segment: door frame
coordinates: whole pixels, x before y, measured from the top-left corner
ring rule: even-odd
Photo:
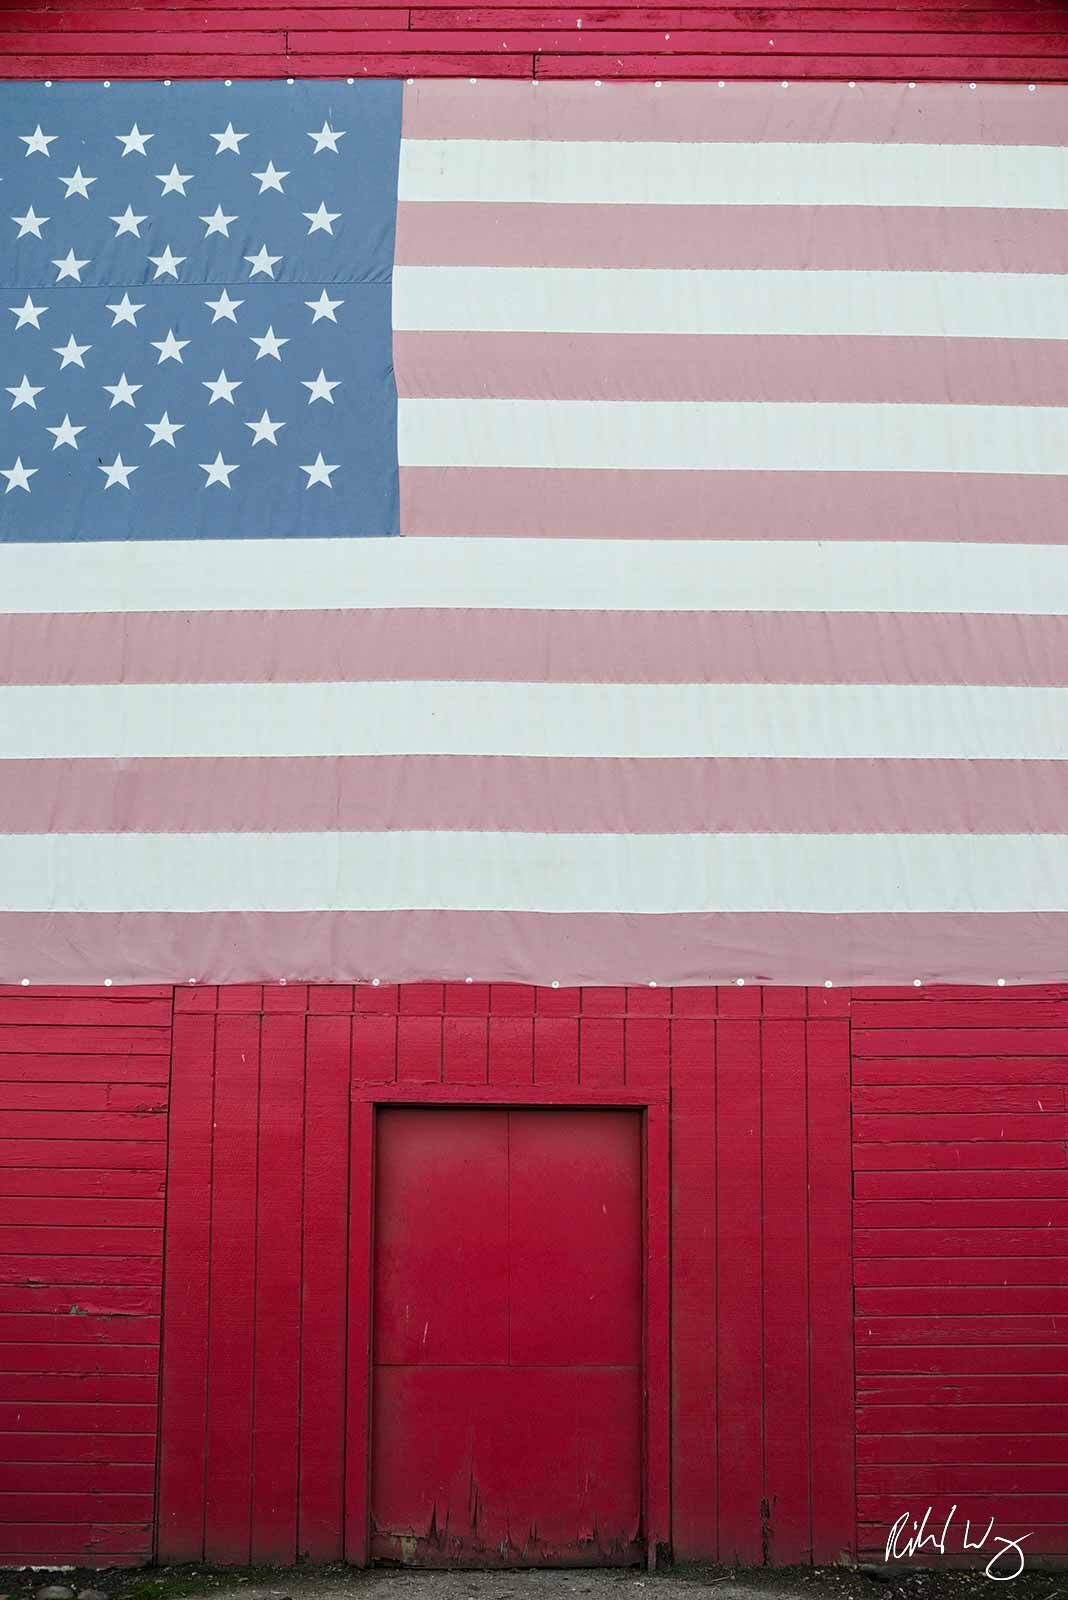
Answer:
[[[670,1356],[669,1105],[667,1092],[560,1088],[423,1085],[389,1085],[352,1086],[351,1118],[345,1483],[345,1560],[355,1566],[368,1566],[370,1539],[371,1398],[376,1120],[378,1109],[402,1106],[450,1108],[499,1107],[513,1109],[630,1109],[641,1113],[642,1253],[642,1450],[641,1527],[649,1568],[670,1554]]]

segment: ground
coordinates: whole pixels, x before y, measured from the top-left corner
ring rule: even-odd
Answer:
[[[363,1571],[338,1564],[291,1569],[182,1567],[129,1570],[32,1572],[0,1569],[0,1600],[33,1600],[38,1589],[53,1584],[97,1590],[108,1600],[301,1600],[705,1600],[746,1600],[979,1600],[980,1595],[997,1597],[981,1568],[937,1573],[911,1569],[859,1568],[729,1569],[721,1567],[680,1567],[652,1574],[639,1570],[425,1572],[386,1567]],[[1011,1600],[1068,1600],[1068,1573],[1029,1571],[1011,1583]]]

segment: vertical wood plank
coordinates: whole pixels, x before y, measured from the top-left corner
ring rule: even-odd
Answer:
[[[625,1082],[628,1089],[659,1095],[667,1093],[670,1076],[670,1020],[666,1017],[636,1017],[628,1015],[625,1024]]]
[[[397,1018],[395,1014],[356,1014],[353,1020],[352,1047],[352,1081],[353,1087],[394,1082],[396,1074],[396,1058]]]
[[[579,1074],[581,1086],[592,1089],[623,1088],[625,1080],[625,1023],[623,1017],[591,1017],[584,1015],[580,1021],[580,1039]]]
[[[250,1557],[250,1511],[255,1243],[260,1021],[257,1015],[219,1014],[216,1025],[214,1174],[211,1199],[212,1218],[205,1528],[205,1556],[208,1560],[246,1564]]]
[[[811,1430],[813,1455],[812,1560],[823,1564],[855,1549],[853,1281],[852,1238],[852,1161],[850,1139],[850,1035],[848,1018],[809,1021],[807,1025],[809,1190],[810,1196],[810,1379],[812,1402]]]
[[[442,1076],[442,1019],[440,1014],[403,1014],[403,1007],[397,1026],[397,1082],[402,1084],[425,1083],[440,1083]],[[419,985],[421,990],[431,990],[441,986]]]
[[[672,1431],[673,1546],[679,1560],[714,1560],[717,1554],[715,1393],[716,1389],[716,1134],[715,1023],[710,1019],[683,1018],[671,1023],[671,1127],[673,1410]]]
[[[371,1307],[373,1204],[374,1110],[372,1104],[353,1101],[351,1108],[350,1155],[350,1219],[349,1236],[345,1507],[345,1559],[359,1567],[367,1564],[369,1550]]]
[[[212,1174],[212,1120],[215,1015],[189,1012],[174,1018],[167,1176],[167,1220],[165,1244],[157,1553],[161,1562],[197,1561],[203,1558],[208,1334],[208,1292]]]
[[[669,1114],[666,1105],[652,1105],[646,1111],[645,1187],[646,1193],[646,1252],[644,1374],[647,1408],[645,1436],[647,1539],[651,1563],[670,1548],[670,1479],[671,1457],[670,1428],[670,1317],[671,1275],[669,1218],[670,1196]]]
[[[348,1161],[351,1018],[325,1015],[308,1017],[306,1059],[300,1397],[300,1492],[298,1526],[298,1556],[306,1560],[325,1561],[340,1559],[344,1549],[345,1377],[348,1214]]]
[[[258,1208],[256,1246],[255,1327],[251,1532],[252,1560],[290,1565],[297,1553],[298,1438],[301,1342],[300,1319],[305,1021],[303,1014],[265,1014],[262,1024],[257,1181]]]
[[[455,1016],[445,1015],[442,1025],[442,1076],[445,1084],[462,1085],[485,1084],[488,1080],[488,1023],[485,1017],[460,1015]]]
[[[534,1082],[540,1087],[564,1086],[576,1088],[579,1080],[579,1024],[576,1016],[538,1016],[534,1022]]]
[[[762,1432],[763,1386],[760,1023],[754,1020],[719,1020],[717,1027],[717,1418],[719,1555],[725,1563],[759,1564],[763,1557],[763,1449]]]
[[[533,1015],[490,1015],[488,1038],[489,1083],[499,1087],[529,1085],[533,1083]]]
[[[805,1022],[801,1020],[765,1020],[762,1030],[763,1182],[764,1341],[766,1550],[768,1561],[777,1566],[808,1563],[811,1549],[808,1387],[808,1337],[809,1333]]]

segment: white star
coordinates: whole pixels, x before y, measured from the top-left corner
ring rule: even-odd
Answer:
[[[250,421],[244,425],[253,432],[252,444],[254,446],[261,442],[267,442],[277,446],[276,432],[286,423],[271,420],[265,408],[259,421]]]
[[[216,456],[214,463],[202,463],[198,465],[206,472],[207,476],[204,488],[217,483],[222,485],[229,490],[231,487],[228,476],[237,468],[237,464],[225,464],[220,450]]]
[[[308,465],[301,465],[300,469],[309,475],[306,488],[310,489],[314,484],[322,484],[332,489],[331,475],[337,468],[338,464],[325,464],[321,451],[317,455],[315,463]]]
[[[58,180],[67,185],[65,198],[70,198],[75,194],[88,198],[88,187],[98,180],[94,177],[87,177],[83,175],[79,164],[71,177],[62,178]]]
[[[266,170],[251,173],[253,177],[261,181],[259,193],[262,194],[269,189],[273,189],[283,194],[282,180],[290,175],[287,170],[279,171],[274,168],[273,161],[269,161]]]
[[[51,136],[43,134],[39,123],[32,135],[18,137],[27,144],[26,157],[34,153],[40,153],[51,156],[47,146],[59,136]]]
[[[16,216],[11,219],[19,225],[19,238],[31,233],[41,240],[41,226],[51,220],[46,216],[37,216],[31,205],[23,216]]]
[[[323,231],[333,236],[332,222],[339,219],[342,214],[328,212],[324,202],[320,202],[320,205],[316,212],[301,213],[311,223],[308,232],[309,236],[316,231]]]
[[[217,300],[204,302],[207,306],[213,310],[212,324],[224,319],[230,320],[236,324],[237,319],[234,313],[237,307],[243,304],[243,300],[236,300],[230,298],[225,287]]]
[[[132,207],[128,204],[123,214],[110,217],[111,221],[116,225],[116,238],[126,234],[140,238],[139,228],[141,223],[147,219],[145,215],[137,215],[133,213]]]
[[[117,326],[120,322],[127,323],[136,328],[136,315],[145,305],[131,302],[128,292],[124,292],[121,302],[107,304],[106,308],[114,313],[112,327]]]
[[[325,120],[322,129],[318,132],[309,132],[307,136],[314,141],[315,146],[314,153],[319,153],[325,149],[329,149],[334,153],[338,153],[337,140],[346,135],[344,130],[333,131]]]
[[[290,342],[288,338],[281,338],[273,334],[273,326],[270,326],[262,337],[251,336],[249,341],[258,344],[257,361],[268,355],[281,362],[280,349],[284,344]]]
[[[318,377],[313,380],[302,380],[302,385],[309,389],[309,405],[317,400],[324,400],[333,405],[332,389],[340,385],[340,380],[332,381],[326,379],[324,371],[321,367]]]
[[[145,147],[148,140],[155,136],[151,133],[141,133],[135,121],[129,133],[115,135],[116,139],[124,144],[124,148],[122,154],[124,158],[131,153],[147,154]]]
[[[330,300],[324,288],[318,301],[303,302],[313,313],[313,324],[323,319],[327,319],[336,324],[337,320],[335,313],[336,308],[344,304],[344,300]]]
[[[73,249],[70,249],[66,257],[62,259],[53,259],[52,264],[58,268],[57,283],[68,277],[80,283],[80,269],[89,264],[89,259],[81,260],[75,257]]]
[[[156,266],[154,280],[166,274],[177,280],[178,276],[177,267],[188,258],[181,256],[177,256],[172,253],[169,243],[161,256],[149,256],[149,260]]]
[[[73,425],[70,420],[69,414],[65,414],[62,423],[57,426],[50,426],[46,429],[55,436],[53,450],[65,445],[78,449],[76,436],[83,430],[85,425]]]
[[[225,369],[221,369],[217,380],[202,381],[203,386],[208,388],[211,392],[210,406],[221,399],[233,405],[233,392],[236,388],[241,386],[242,380],[231,381],[226,378]]]
[[[214,213],[209,216],[201,216],[200,220],[207,224],[205,237],[215,234],[219,234],[225,237],[229,237],[228,229],[231,222],[238,220],[236,216],[226,215],[222,210],[221,206],[217,205]]]
[[[216,140],[217,146],[216,155],[229,151],[239,153],[239,145],[242,140],[248,137],[248,133],[236,133],[233,128],[232,122],[229,122],[225,131],[221,133],[211,133],[210,137]]]
[[[40,332],[39,316],[49,308],[45,306],[38,306],[33,303],[28,293],[26,299],[22,307],[13,306],[8,309],[18,318],[16,325],[16,331],[26,325],[31,325]]]
[[[129,490],[129,474],[140,469],[135,465],[128,465],[123,463],[121,454],[117,454],[115,460],[110,466],[102,463],[98,465],[98,470],[106,474],[105,490],[117,484]]]
[[[146,423],[145,425],[153,434],[151,447],[161,442],[175,448],[174,439],[176,432],[181,430],[185,425],[172,423],[169,418],[168,412],[164,411],[160,420],[156,423]]]
[[[29,477],[35,474],[39,469],[24,467],[21,461],[21,457],[17,457],[12,469],[0,469],[0,473],[8,479],[5,495],[17,487],[30,493]]]
[[[266,245],[262,245],[256,255],[247,255],[243,258],[250,263],[250,278],[258,274],[262,274],[274,279],[274,265],[283,258],[279,255],[271,256],[268,252]]]
[[[176,164],[172,164],[170,172],[166,174],[157,174],[156,176],[163,186],[162,195],[170,193],[178,193],[185,197],[185,183],[192,178],[194,174],[185,174],[180,172]]]
[[[29,383],[28,376],[24,375],[19,385],[7,387],[7,392],[13,396],[12,411],[22,405],[27,405],[32,409],[36,409],[36,395],[43,392],[43,386],[34,386]]]
[[[159,352],[158,365],[168,360],[174,360],[179,364],[183,364],[181,351],[189,344],[190,340],[177,340],[172,329],[168,329],[165,339],[158,341],[149,341]]]
[[[82,358],[85,352],[93,347],[89,344],[82,346],[76,343],[74,336],[71,333],[65,347],[52,347],[55,353],[61,355],[61,371],[69,365],[76,365],[84,370],[84,362]]]
[[[109,410],[120,404],[126,404],[135,409],[133,396],[143,386],[139,384],[130,385],[124,371],[115,385],[107,385],[101,386],[113,396]]]

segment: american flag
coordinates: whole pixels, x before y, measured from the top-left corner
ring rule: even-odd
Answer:
[[[0,334],[0,472],[0,971],[34,981],[485,978],[568,983],[1036,981],[1068,977],[1068,231],[1068,89],[1017,85],[355,83],[6,85],[0,106],[5,326]]]

